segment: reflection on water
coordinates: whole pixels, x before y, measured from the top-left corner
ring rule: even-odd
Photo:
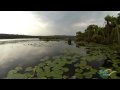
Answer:
[[[75,48],[75,45],[69,46],[63,41],[58,41],[60,42],[55,41],[51,41],[47,42],[43,41],[39,41],[38,39],[24,39],[26,40],[22,39],[11,40],[7,39],[9,40],[0,40],[0,43],[4,43],[5,44],[0,44],[0,78],[6,77],[7,72],[12,69],[13,69],[17,66],[18,66],[22,65],[23,67],[32,66],[36,64],[41,60],[39,59],[46,57],[44,56],[48,56],[50,57],[56,55],[60,55],[60,52],[59,51],[63,48],[67,47],[68,48]],[[8,43],[10,42],[12,42],[14,43]],[[18,43],[15,43],[13,42],[17,42]]]
[[[60,50],[64,48],[70,49],[72,48],[76,48],[76,44],[74,42],[68,43],[67,43],[64,41],[48,41],[50,42],[43,41],[39,41],[39,39],[11,39],[13,40],[8,39],[4,40],[5,39],[1,40],[0,41],[0,78],[5,78],[9,70],[13,69],[18,66],[23,66],[21,67],[25,68],[29,66],[33,66],[39,63],[41,58],[45,58],[43,57],[48,56],[51,58],[53,56],[57,55],[61,55]],[[99,62],[92,62],[94,63],[89,63],[92,65],[96,67],[96,65],[102,66],[101,65],[103,64]],[[84,48],[81,48],[81,50],[84,50]]]

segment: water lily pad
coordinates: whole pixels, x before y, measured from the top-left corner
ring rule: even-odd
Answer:
[[[6,77],[9,79],[20,79],[24,76],[21,74],[17,73],[15,74],[14,74],[11,76]]]
[[[80,59],[83,60],[83,61],[88,59],[89,57],[90,56],[85,56]]]
[[[55,64],[51,62],[52,63],[46,64],[50,67],[54,67],[55,65]]]
[[[63,66],[67,63],[66,62],[61,60],[60,60],[57,65],[62,67]]]
[[[16,77],[17,71],[15,70],[10,70],[8,73],[7,77],[5,78],[8,79],[12,79],[16,78],[17,80],[17,75]],[[19,80],[19,75],[18,78]]]
[[[45,77],[40,77],[37,79],[48,79]]]
[[[50,71],[50,67],[49,66],[45,66],[44,69],[45,72],[49,73]]]
[[[110,75],[110,78],[113,79],[120,79],[120,77],[117,76],[116,73],[114,73]]]
[[[79,66],[78,62],[77,64],[74,64],[74,67],[79,67]]]
[[[76,78],[79,79],[83,79],[83,75],[78,73],[75,73]]]
[[[72,59],[72,61],[73,63],[78,61],[78,59]]]
[[[28,67],[27,66],[26,71],[33,71],[33,68],[32,67]]]
[[[62,75],[57,73],[55,75],[54,73],[53,79],[62,79]]]
[[[40,78],[38,77],[43,77],[47,75],[43,72],[37,71],[37,77]]]
[[[97,58],[97,56],[93,56],[95,55],[91,56],[88,56],[90,57],[86,60],[90,62],[96,60]]]
[[[79,58],[81,57],[78,55],[75,55],[72,57],[76,59]]]
[[[22,67],[18,66],[20,67],[16,67],[15,70],[18,71],[22,70]]]
[[[73,62],[72,61],[68,61],[67,64],[72,64]]]
[[[38,63],[38,67],[44,67],[45,64],[44,63],[40,63],[39,65]]]
[[[77,69],[76,67],[75,72],[80,73],[82,73],[83,70],[78,68]]]
[[[117,67],[116,70],[119,74],[120,72],[120,67]]]
[[[82,69],[85,68],[86,64],[87,65],[86,61],[80,61],[79,67]]]
[[[18,72],[15,70],[11,70],[7,73],[10,74],[14,74]]]
[[[65,74],[63,77],[63,79],[67,79],[68,78]]]
[[[86,61],[80,61],[80,64],[83,64],[81,65],[86,66],[87,62],[86,64]]]
[[[59,59],[60,59],[60,56],[54,56],[53,58],[54,60]]]
[[[28,79],[31,75],[30,73],[25,73],[22,78],[24,79]]]
[[[92,73],[90,72],[86,72],[82,74],[84,75],[82,76],[86,76],[84,77],[88,79],[92,78]]]
[[[62,69],[64,72],[68,72],[69,70],[69,68],[64,68]]]
[[[51,62],[52,61],[48,60],[45,62],[47,65],[51,64]]]
[[[37,73],[40,73],[44,71],[39,67],[37,67],[36,70]]]
[[[120,67],[115,63],[111,65],[114,67],[117,68]]]
[[[97,70],[93,69],[90,70],[92,74],[96,74],[97,72]]]
[[[55,70],[59,70],[63,68],[64,67],[62,67],[58,65],[57,67],[57,65],[51,69],[54,71]]]

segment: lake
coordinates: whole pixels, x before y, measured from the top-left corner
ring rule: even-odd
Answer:
[[[77,44],[72,41],[72,45],[70,45],[66,42],[68,41],[40,41],[38,38],[34,39],[30,38],[32,39],[1,39],[0,42],[0,78],[6,78],[8,73],[10,70],[14,70],[16,67],[20,66],[24,69],[23,70],[21,73],[25,73],[24,72],[27,67],[33,67],[39,64],[40,63],[42,63],[42,59],[46,57],[46,56],[49,57],[49,61],[51,60],[52,62],[53,57],[56,58],[55,60],[60,60],[60,57],[63,61],[63,58],[61,58],[66,56],[68,58],[65,60],[67,60],[73,59],[77,61],[72,62],[72,60],[69,63],[66,61],[68,63],[62,66],[68,68],[69,68],[68,72],[62,72],[62,76],[64,76],[64,78],[68,76],[69,78],[73,76],[77,76],[80,78],[85,78],[82,76],[78,75],[78,71],[79,72],[83,72],[85,74],[83,74],[84,76],[89,78],[90,76],[91,75],[87,76],[84,72],[88,69],[80,71],[82,67],[82,66],[78,68],[77,65],[79,63],[84,63],[81,65],[85,65],[84,64],[90,69],[91,67],[97,70],[99,70],[99,67],[102,67],[105,63],[105,59],[107,59],[105,55],[100,52],[97,52],[100,54],[96,54],[97,56],[97,58],[92,56],[93,57],[87,56],[90,55],[87,51],[89,50],[84,46],[77,47],[76,45]],[[94,74],[92,78],[102,78],[98,75],[100,74]],[[53,70],[56,70],[57,67],[53,66]],[[42,68],[47,71],[48,73],[47,69],[44,69],[44,67],[48,68],[45,66]],[[93,72],[97,73],[98,72],[92,69],[93,71]],[[89,65],[88,67],[86,64],[86,63]],[[84,61],[84,60],[88,60],[89,61]],[[76,75],[75,75],[76,71],[77,73]],[[56,76],[56,78],[58,77],[60,76]],[[64,70],[62,69],[61,69],[59,70]],[[49,78],[54,78],[52,77],[51,77]],[[89,60],[87,59],[90,58]],[[38,75],[37,73],[36,75]],[[71,57],[68,57],[69,56]],[[57,58],[58,56],[58,59]],[[94,59],[96,60],[93,60]],[[109,65],[108,66],[109,68]]]

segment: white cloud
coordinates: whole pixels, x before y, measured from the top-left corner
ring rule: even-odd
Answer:
[[[0,33],[11,33],[22,34],[39,35],[56,35],[67,34],[65,35],[71,34],[75,35],[75,34],[78,30],[83,31],[87,28],[87,26],[91,24],[95,24],[99,26],[103,26],[104,22],[104,17],[108,15],[108,14],[112,16],[112,15],[117,16],[118,13],[120,13],[120,11],[23,11],[0,11]]]

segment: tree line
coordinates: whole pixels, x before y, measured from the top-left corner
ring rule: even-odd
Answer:
[[[11,39],[24,38],[39,38],[39,36],[35,36],[25,35],[11,34],[0,34],[0,39]]]
[[[112,43],[120,44],[120,14],[119,12],[117,17],[116,17],[108,15],[104,18],[105,22],[103,27],[99,27],[98,25],[92,24],[88,26],[85,30],[86,31],[82,33],[81,31],[77,32],[76,33],[75,41],[81,41],[94,42],[102,44],[114,44]]]
[[[70,38],[74,38],[76,36],[70,36],[64,35],[60,35],[46,36],[38,36],[26,35],[12,34],[0,34],[0,39],[11,39],[24,38],[33,38],[46,39],[51,39],[49,40],[54,39],[61,39]]]
[[[74,39],[76,37],[74,36],[61,35],[55,35],[53,36],[40,36],[39,39],[48,40],[64,40],[69,38]]]

